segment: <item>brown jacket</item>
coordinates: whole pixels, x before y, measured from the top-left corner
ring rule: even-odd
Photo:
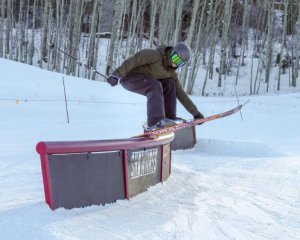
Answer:
[[[120,77],[124,77],[129,75],[140,74],[151,77],[157,79],[173,79],[176,84],[176,94],[177,98],[187,110],[189,112],[194,116],[198,114],[199,112],[197,108],[185,92],[182,86],[179,81],[178,76],[176,69],[171,66],[170,53],[173,47],[161,46],[156,49],[145,49],[138,52],[124,61],[121,66],[116,69],[112,74]]]

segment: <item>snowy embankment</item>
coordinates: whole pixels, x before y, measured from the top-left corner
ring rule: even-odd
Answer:
[[[1,78],[0,83],[0,151],[0,239],[46,240],[55,239],[132,239],[240,239],[300,239],[300,105],[300,94],[260,97],[250,97],[250,102],[243,109],[243,122],[239,114],[201,125],[197,129],[198,142],[195,148],[190,150],[173,152],[172,175],[165,184],[152,187],[146,192],[129,200],[124,200],[103,206],[93,206],[79,209],[51,211],[45,203],[39,157],[35,150],[35,146],[38,141],[124,138],[139,134],[146,115],[146,100],[142,97],[125,91],[120,86],[113,88],[104,83],[64,76],[67,90],[70,124],[66,123],[66,118],[62,80],[63,75],[50,72],[22,64],[0,59]],[[192,98],[206,116],[229,109],[236,105],[235,98],[208,98],[197,97]],[[178,106],[179,117],[191,118],[182,107]],[[239,99],[244,102],[248,97]]]

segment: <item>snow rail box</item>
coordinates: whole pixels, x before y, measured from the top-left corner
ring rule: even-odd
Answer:
[[[41,142],[37,143],[36,150],[40,155],[45,195],[45,199],[49,206],[53,210],[62,207],[68,209],[110,203],[120,199],[127,199],[147,190],[151,186],[164,181],[168,178],[171,172],[171,143],[174,138],[174,134],[172,133],[165,136],[162,136],[157,139],[151,139],[144,137],[140,137],[125,139],[90,141]]]

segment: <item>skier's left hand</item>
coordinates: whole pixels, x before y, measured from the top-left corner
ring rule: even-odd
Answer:
[[[118,84],[119,80],[119,78],[113,75],[111,75],[107,78],[107,82],[112,86],[116,86]]]

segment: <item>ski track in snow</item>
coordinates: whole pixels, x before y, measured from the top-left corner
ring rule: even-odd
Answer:
[[[137,95],[126,92],[121,87],[111,88],[105,84],[70,77],[66,77],[67,94],[70,99],[79,99],[69,103],[71,123],[66,125],[64,102],[1,102],[0,115],[1,152],[0,165],[0,240],[95,240],[152,239],[255,240],[281,240],[300,239],[300,131],[299,127],[300,115],[300,99],[299,94],[263,97],[252,97],[249,104],[243,109],[243,123],[238,114],[197,127],[198,143],[193,149],[172,152],[172,174],[166,182],[152,187],[147,191],[129,200],[122,200],[103,206],[94,206],[69,210],[61,209],[52,212],[44,201],[44,194],[39,156],[35,151],[35,146],[38,141],[103,139],[122,138],[137,135],[146,112],[144,99]],[[0,70],[10,73],[4,75],[6,82],[0,80],[0,92],[4,98],[39,98],[62,99],[61,75],[24,65],[0,59]],[[234,99],[194,98],[206,116],[232,108]],[[179,104],[178,111],[181,117],[190,117]],[[80,99],[88,99],[102,103],[79,102]],[[11,71],[17,66],[21,70],[17,72]],[[123,117],[124,122],[118,121]]]

